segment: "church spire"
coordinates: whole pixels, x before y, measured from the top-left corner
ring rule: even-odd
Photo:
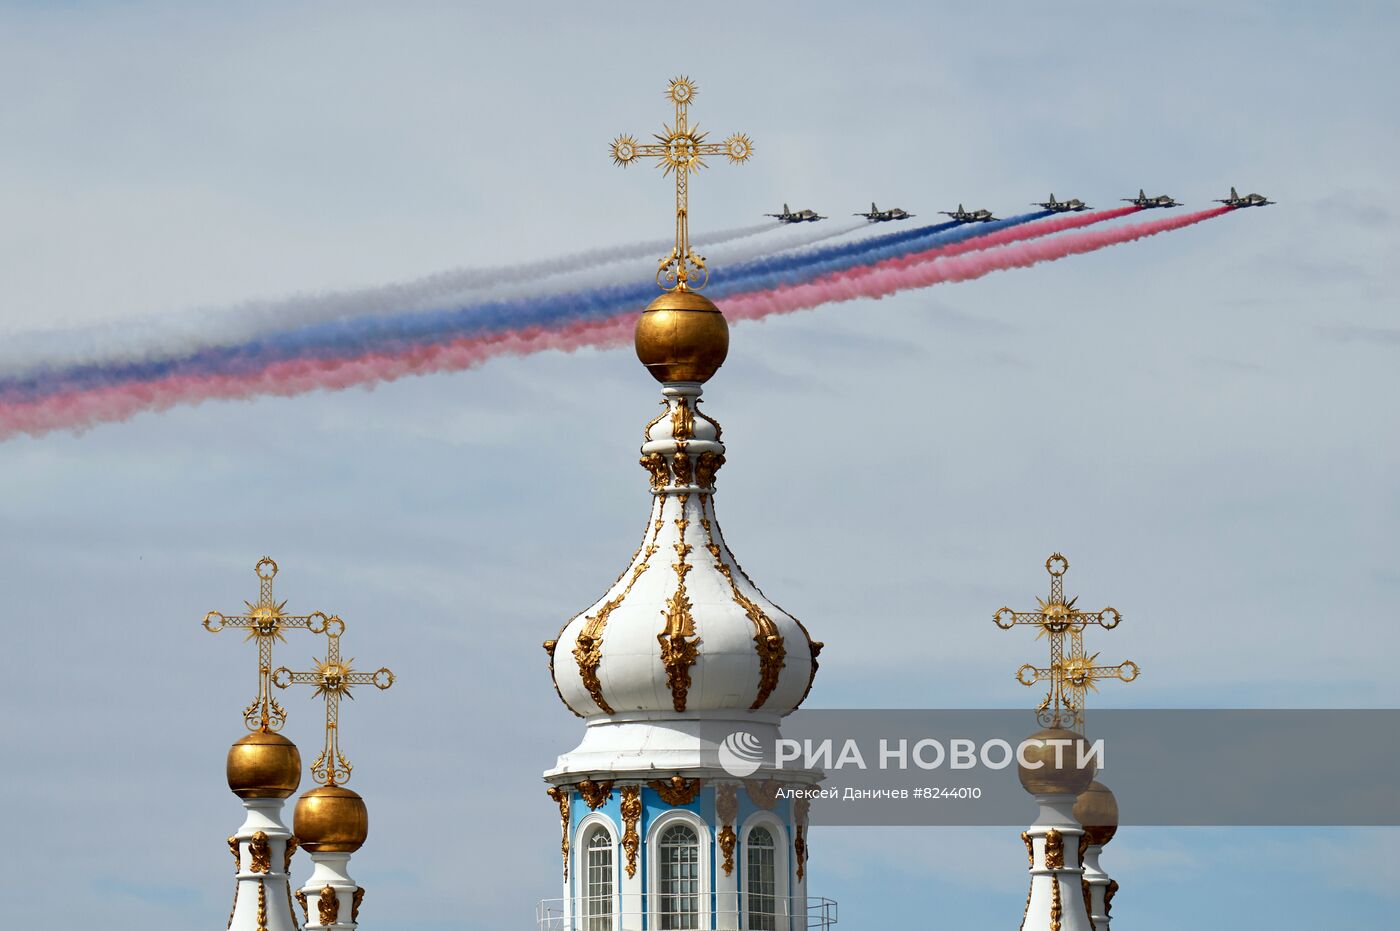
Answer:
[[[737,773],[725,763],[724,747],[776,746],[780,721],[804,700],[815,675],[819,649],[800,622],[765,596],[738,564],[721,532],[714,505],[717,474],[727,460],[720,422],[700,406],[703,386],[724,363],[730,339],[721,309],[699,293],[710,273],[688,240],[688,177],[713,153],[742,163],[753,149],[746,135],[709,145],[687,119],[695,84],[677,77],[667,90],[678,115],[651,146],[624,135],[613,142],[613,157],[623,166],[640,157],[655,157],[676,182],[676,246],[657,269],[662,293],[639,315],[634,338],[638,358],[661,385],[661,412],[646,425],[639,460],[647,476],[651,507],[641,544],[612,587],[544,644],[558,695],[587,725],[582,741],[544,775],[560,814],[563,898],[542,903],[542,917],[562,917],[567,925],[634,931],[644,928],[825,927],[833,918],[827,899],[812,908],[806,894],[806,801],[779,794],[782,787],[811,786],[821,774],[772,768],[759,761]],[[748,864],[747,883],[763,893],[740,896],[741,864]]]
[[[285,712],[270,692],[272,648],[289,628],[324,632],[329,619],[325,614],[291,615],[284,611],[286,601],[279,602],[272,596],[272,583],[279,570],[275,561],[265,555],[254,567],[260,583],[257,602],[245,602],[248,612],[236,616],[211,611],[204,619],[204,627],[215,634],[226,627],[248,630],[247,639],[255,640],[258,648],[257,693],[244,711],[244,724],[251,732],[233,744],[227,755],[226,772],[229,789],[241,799],[246,813],[244,822],[227,842],[235,863],[235,897],[228,924],[229,931],[299,931],[292,904],[289,868],[299,842],[280,818],[285,801],[299,786],[301,761],[297,746],[277,732],[285,721]]]

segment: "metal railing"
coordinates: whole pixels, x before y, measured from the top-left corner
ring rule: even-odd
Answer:
[[[714,911],[708,914],[706,910],[671,912],[648,907],[646,894],[618,894],[600,903],[587,898],[541,900],[537,907],[537,931],[692,931],[828,931],[838,922],[837,902],[823,897],[787,897],[767,898],[773,905],[773,912],[750,912],[745,906],[745,896],[734,891],[713,895]],[[658,895],[650,897],[654,902],[663,898]]]

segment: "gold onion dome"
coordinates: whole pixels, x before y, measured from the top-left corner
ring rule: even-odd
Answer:
[[[1028,767],[1018,758],[1018,777],[1025,790],[1032,795],[1078,795],[1090,787],[1097,768],[1091,760],[1081,760],[1087,748],[1083,736],[1065,729],[1052,727],[1041,730],[1027,738],[1021,757],[1026,761],[1041,764],[1037,767]]]
[[[298,749],[289,739],[271,731],[256,731],[245,736],[231,746],[227,755],[226,772],[229,787],[239,798],[286,798],[296,791],[300,782],[301,761]]]
[[[661,294],[646,308],[637,321],[634,338],[637,357],[659,382],[704,382],[714,375],[726,359],[729,342],[728,323],[716,305],[701,294],[691,290],[677,290]]]
[[[296,805],[294,815],[294,832],[304,848],[311,852],[352,852],[358,850],[366,840],[368,831],[368,819],[367,808],[362,798],[355,792],[341,786],[319,786],[301,795]]]
[[[1085,791],[1080,794],[1073,808],[1074,817],[1084,828],[1089,844],[1100,846],[1107,844],[1114,837],[1119,821],[1119,814],[1115,796],[1107,787],[1097,781],[1093,781]]]

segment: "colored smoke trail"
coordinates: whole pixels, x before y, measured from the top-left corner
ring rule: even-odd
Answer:
[[[161,411],[178,404],[214,399],[248,398],[262,394],[291,396],[319,389],[336,390],[414,375],[466,369],[499,356],[622,345],[629,341],[635,320],[635,303],[605,316],[554,326],[540,325],[428,343],[421,343],[338,358],[291,358],[263,365],[253,371],[236,373],[176,372],[147,381],[112,384],[48,395],[29,401],[0,404],[0,440],[20,432],[39,434],[58,429],[80,429],[99,422],[123,420],[141,411]],[[905,269],[870,267],[860,272],[836,275],[803,285],[737,295],[726,301],[723,309],[731,320],[753,319],[861,297],[880,297],[901,290],[980,277],[995,270],[1023,267],[1179,229],[1232,210],[1222,206],[1199,213],[1101,231],[1074,234],[937,259]]]
[[[590,319],[602,318],[644,305],[655,292],[653,260],[646,262],[650,274],[640,274],[625,283],[609,282],[600,287],[553,294],[542,291],[446,309],[399,312],[307,324],[238,342],[206,344],[184,353],[107,359],[70,366],[31,367],[29,372],[0,378],[0,402],[34,403],[47,396],[185,376],[222,375],[253,377],[268,365],[297,358],[330,359],[408,350],[413,346],[536,326],[559,327]],[[992,224],[962,227],[957,224],[941,224],[938,232],[909,239],[899,246],[882,245],[871,251],[868,239],[779,257],[782,276],[764,273],[776,263],[765,257],[727,267],[716,296],[808,280],[828,270],[847,268],[867,257],[882,257],[899,248],[920,248],[931,242],[955,242],[984,233]],[[998,222],[1000,227],[1026,221],[1021,217]],[[892,237],[874,237],[877,244],[887,243]],[[815,233],[806,230],[800,234],[810,239]],[[826,260],[813,264],[813,256]]]
[[[1226,205],[1191,214],[1105,230],[1075,233],[937,259],[905,268],[873,267],[827,277],[804,284],[738,296],[726,302],[723,312],[732,321],[765,317],[858,298],[879,298],[904,290],[975,279],[997,270],[1027,267],[1190,226],[1234,210]]]
[[[173,358],[205,347],[234,344],[265,333],[306,324],[422,310],[462,300],[467,293],[521,283],[533,293],[579,287],[568,279],[583,272],[614,280],[649,276],[648,268],[675,243],[671,238],[588,250],[542,260],[496,267],[451,269],[403,282],[271,300],[252,301],[217,310],[14,336],[0,344],[0,378],[35,370],[126,360],[140,361]],[[851,223],[835,229],[790,231],[774,219],[757,224],[695,235],[700,250],[716,247],[715,254],[740,261],[778,250],[806,245],[851,231],[863,224]],[[631,275],[613,266],[638,259],[637,272]]]

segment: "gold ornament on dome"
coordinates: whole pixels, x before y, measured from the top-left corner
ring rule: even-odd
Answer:
[[[1059,870],[1064,868],[1064,848],[1062,832],[1056,828],[1052,828],[1044,835],[1046,869],[1053,870]]]
[[[746,134],[736,133],[721,143],[705,142],[707,134],[689,123],[688,107],[697,93],[696,85],[686,76],[672,79],[666,95],[675,108],[675,123],[663,125],[662,132],[654,135],[655,143],[641,144],[633,135],[623,134],[615,138],[609,148],[614,163],[625,168],[641,157],[654,159],[665,175],[675,175],[675,247],[658,264],[656,279],[659,286],[668,291],[700,290],[709,278],[705,259],[691,247],[688,230],[688,185],[690,175],[705,167],[705,156],[725,156],[732,164],[740,164],[750,159],[754,149],[752,141]]]
[[[640,843],[638,824],[642,812],[641,787],[636,785],[623,786],[621,790],[620,812],[624,825],[622,844],[626,857],[626,870],[628,877],[634,877],[637,870],[637,861]]]
[[[256,931],[268,931],[267,924],[268,917],[266,899],[265,879],[259,879],[257,910],[256,915],[257,927]]]
[[[325,658],[312,660],[315,669],[299,672],[280,666],[273,675],[273,684],[284,689],[292,685],[309,685],[313,687],[313,698],[323,698],[325,707],[325,737],[322,751],[312,763],[311,774],[321,785],[329,787],[342,785],[350,779],[353,768],[341,751],[338,724],[341,697],[353,700],[352,688],[357,685],[372,685],[381,691],[390,688],[396,679],[392,671],[384,666],[373,672],[361,672],[353,668],[354,659],[342,660],[340,653],[340,637],[346,627],[340,617],[331,617],[327,626],[327,649]]]
[[[1044,562],[1051,579],[1051,590],[1048,599],[1037,599],[1038,611],[1020,612],[1004,606],[994,613],[993,621],[1004,630],[1019,625],[1032,625],[1038,628],[1037,636],[1049,638],[1050,662],[1047,668],[1026,664],[1018,669],[1016,677],[1023,685],[1030,686],[1037,682],[1048,681],[1050,689],[1037,709],[1037,718],[1044,727],[1063,727],[1082,732],[1084,703],[1087,692],[1096,689],[1095,680],[1109,678],[1131,681],[1138,676],[1139,667],[1129,660],[1116,666],[1096,665],[1097,654],[1085,656],[1082,634],[1087,626],[1096,625],[1106,630],[1117,627],[1122,615],[1112,606],[1097,612],[1087,612],[1076,609],[1077,598],[1066,599],[1062,580],[1069,567],[1068,559],[1059,553],[1054,553]],[[1065,652],[1065,637],[1071,641],[1068,658]]]
[[[569,874],[569,855],[570,847],[569,830],[571,795],[568,787],[552,786],[546,790],[548,796],[556,802],[559,810],[561,826],[561,855],[563,863],[563,878],[567,882]]]
[[[320,891],[318,895],[318,916],[321,925],[332,925],[336,923],[339,915],[339,899],[335,889],[327,883]]]
[[[251,837],[249,845],[250,859],[250,872],[267,874],[271,867],[271,853],[268,835],[262,831],[255,831]]]
[[[782,784],[774,778],[762,781],[752,780],[745,780],[744,785],[746,794],[752,803],[763,810],[772,810],[776,805],[779,792],[782,788]]]
[[[592,780],[583,780],[578,784],[577,788],[590,810],[596,810],[604,804],[611,797],[614,780],[608,780],[599,782]]]
[[[687,779],[679,775],[674,775],[668,780],[653,780],[648,782],[648,786],[657,792],[663,802],[672,806],[681,806],[689,804],[695,800],[704,784],[704,780],[699,778]]]
[[[285,722],[285,711],[273,697],[270,688],[272,652],[273,642],[285,640],[284,631],[291,629],[305,629],[318,634],[328,631],[329,618],[322,611],[304,615],[290,615],[285,613],[286,600],[279,602],[273,597],[273,580],[278,572],[278,565],[272,558],[265,556],[254,565],[260,584],[258,602],[245,602],[248,612],[242,615],[227,615],[214,611],[207,613],[202,625],[213,634],[227,627],[248,630],[246,639],[256,639],[258,647],[258,688],[254,698],[244,710],[245,725],[249,730],[278,731]]]

